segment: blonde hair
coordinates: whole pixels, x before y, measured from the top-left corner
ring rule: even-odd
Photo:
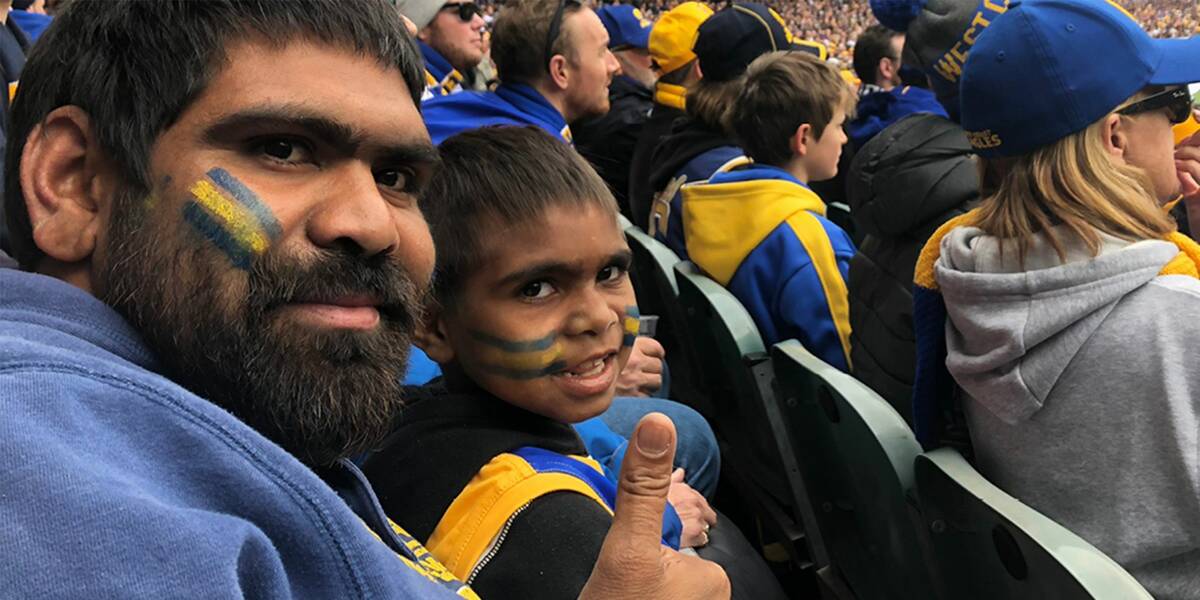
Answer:
[[[1100,233],[1131,241],[1163,238],[1176,230],[1176,223],[1160,206],[1152,183],[1145,171],[1133,165],[1115,163],[1106,152],[1103,137],[1105,116],[1087,128],[1026,155],[1010,158],[980,158],[979,165],[982,201],[974,225],[1003,241],[1016,241],[1020,260],[1037,234],[1044,233],[1060,258],[1065,260],[1065,248],[1053,228],[1060,225],[1082,239],[1094,257],[1101,246]],[[1150,94],[1143,91],[1129,100],[1134,101]]]

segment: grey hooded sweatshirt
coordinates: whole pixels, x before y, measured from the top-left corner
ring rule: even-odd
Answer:
[[[935,274],[947,306],[947,368],[965,392],[964,407],[980,471],[1002,489],[1078,534],[1125,567],[1157,598],[1200,598],[1200,351],[1200,280],[1180,275],[1159,276],[1160,271],[1180,250],[1166,241],[1125,242],[1105,236],[1099,256],[1092,258],[1080,240],[1071,237],[1064,263],[1042,236],[1020,264],[1011,241],[1002,255],[997,240],[972,227],[953,229],[943,240]]]

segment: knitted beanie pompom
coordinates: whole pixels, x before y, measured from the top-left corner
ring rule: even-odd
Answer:
[[[904,32],[912,19],[919,15],[928,0],[870,0],[870,7],[874,15],[879,22],[890,29],[900,32]]]

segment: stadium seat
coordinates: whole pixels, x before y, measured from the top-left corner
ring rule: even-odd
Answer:
[[[925,523],[923,530],[930,539],[947,598],[1000,599],[1150,599],[1151,595],[1124,569],[1078,536],[989,483],[955,449],[941,448],[917,457],[915,465],[917,490]]]
[[[660,317],[655,337],[665,348],[671,380],[671,397],[697,410],[711,421],[715,416],[710,398],[704,388],[695,384],[698,378],[694,345],[685,324],[683,312],[677,301],[678,289],[673,267],[680,261],[672,250],[633,225],[624,230],[634,258],[631,276],[641,313]]]
[[[905,421],[888,403],[863,384],[812,355],[798,341],[790,340],[774,345],[772,357],[785,427],[789,429],[801,472],[830,562],[817,572],[821,581],[834,596],[863,599],[886,598],[935,598],[933,584],[927,565],[928,557],[916,530],[920,522],[912,490],[914,460],[921,450]]]
[[[807,527],[815,527],[815,520],[805,494],[794,452],[774,400],[772,368],[759,332],[748,312],[729,291],[699,271],[695,265],[685,261],[674,266],[679,287],[679,303],[683,308],[687,324],[697,348],[699,372],[704,376],[698,384],[705,387],[714,401],[716,416],[712,423],[724,442],[723,463],[737,487],[778,541],[783,543],[791,559],[803,569],[819,563],[824,555],[818,539],[804,536]]]

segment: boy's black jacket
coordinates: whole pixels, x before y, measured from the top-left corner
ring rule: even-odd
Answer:
[[[453,394],[438,384],[404,389],[409,402],[388,438],[366,461],[362,469],[376,491],[386,514],[424,544],[454,499],[482,467],[498,455],[531,445],[562,454],[587,455],[587,450],[572,427],[516,407],[481,391]],[[471,584],[482,598],[575,598],[590,574],[612,517],[589,497],[569,492],[556,492],[538,499],[514,521],[501,549]]]

